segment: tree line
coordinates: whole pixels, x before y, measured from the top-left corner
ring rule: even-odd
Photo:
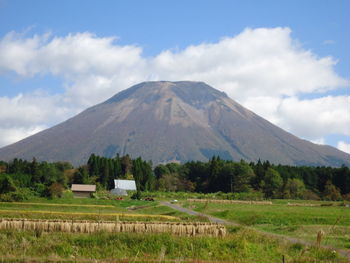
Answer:
[[[75,168],[67,162],[38,162],[35,158],[31,161],[16,159],[10,162],[0,162],[0,199],[21,199],[27,192],[35,195],[51,197],[62,195],[63,190],[70,187],[71,183],[88,184],[96,184],[99,189],[109,190],[114,188],[114,179],[134,179],[139,193],[141,191],[179,191],[209,193],[221,192],[226,193],[245,193],[249,196],[267,198],[313,199],[336,200],[350,199],[350,169],[346,165],[339,168],[329,167],[293,166],[285,165],[273,165],[269,161],[247,162],[242,160],[239,162],[223,160],[216,155],[206,162],[198,161],[192,161],[182,164],[176,163],[160,164],[153,168],[151,163],[140,158],[133,159],[128,155],[108,158],[92,154],[85,165]]]
[[[34,195],[46,197],[53,197],[61,194],[63,190],[67,185],[68,181],[67,172],[73,170],[73,166],[67,162],[57,162],[53,163],[45,162],[38,162],[34,157],[32,161],[23,160],[15,158],[13,161],[9,162],[0,161],[0,200],[5,201],[20,201],[28,198]]]

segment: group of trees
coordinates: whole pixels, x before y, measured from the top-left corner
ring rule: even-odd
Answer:
[[[258,193],[267,198],[316,199],[335,200],[350,199],[350,167],[343,166],[339,168],[278,165],[271,164],[267,161],[254,163],[227,161],[215,156],[207,162],[193,161],[182,164],[175,163],[161,164],[152,169],[152,163],[145,161],[140,158],[133,159],[128,155],[111,158],[102,157],[92,154],[85,165],[75,168],[67,162],[50,163],[46,162],[37,162],[35,158],[31,161],[15,159],[11,162],[0,162],[0,195],[19,194],[18,188],[23,190],[19,192],[31,191],[40,196],[60,196],[62,190],[69,187],[72,183],[91,184],[97,184],[99,189],[109,190],[114,188],[114,179],[135,179],[138,191],[180,191],[210,193],[216,192],[235,193]]]
[[[140,191],[149,191],[154,190],[154,182],[155,178],[153,174],[152,163],[144,161],[140,157],[134,160],[128,155],[120,157],[118,154],[115,158],[109,158],[98,156],[92,153],[86,165],[80,166],[74,174],[72,183],[93,184],[98,184],[100,188],[109,190],[114,188],[114,179],[135,179],[137,187]]]
[[[38,162],[34,157],[31,162],[15,158],[12,162],[7,163],[7,162],[0,161],[0,191],[1,199],[5,200],[8,199],[23,199],[27,195],[31,193],[35,193],[41,196],[53,197],[54,196],[60,196],[63,190],[67,185],[68,181],[65,175],[65,171],[73,168],[72,165],[66,162],[57,162],[53,163],[43,162]]]
[[[345,166],[339,168],[325,167],[300,167],[284,165],[272,165],[268,161],[262,162],[261,161],[248,163],[244,161],[236,162],[224,160],[214,156],[210,161],[206,162],[194,161],[183,164],[174,164],[158,165],[154,170],[157,181],[156,189],[168,191],[191,191],[207,193],[216,192],[260,192],[267,198],[313,199],[337,200],[350,199],[350,169]]]

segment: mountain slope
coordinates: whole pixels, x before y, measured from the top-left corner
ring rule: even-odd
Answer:
[[[140,156],[155,163],[173,161],[206,160],[215,154],[227,159],[238,160],[242,159],[255,161],[259,159],[266,160],[276,163],[299,165],[324,165],[339,166],[343,164],[350,165],[350,155],[329,146],[316,145],[310,142],[298,138],[274,125],[238,104],[223,93],[201,82],[164,82],[147,82],[141,83],[121,92],[104,102],[88,109],[74,117],[58,125],[34,135],[16,143],[0,149],[0,159],[9,160],[16,157],[30,159],[34,156],[40,160],[55,161],[66,160],[76,164],[83,164],[92,153],[111,157],[117,154],[130,154],[134,157]]]

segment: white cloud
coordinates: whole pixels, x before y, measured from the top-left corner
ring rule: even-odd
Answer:
[[[30,77],[40,74],[50,74],[60,77],[65,81],[66,99],[73,100],[75,104],[86,107],[107,98],[117,92],[126,88],[132,84],[144,80],[145,59],[141,57],[142,49],[136,46],[122,46],[116,45],[114,37],[99,38],[92,34],[88,33],[84,33],[70,34],[65,37],[51,37],[48,34],[40,36],[36,35],[30,38],[23,38],[22,35],[11,32],[4,37],[0,42],[0,72],[12,71],[23,77]]]
[[[320,138],[312,140],[311,141],[311,142],[317,144],[321,145],[325,145],[326,143],[325,138]]]
[[[326,40],[322,42],[324,43],[322,44],[327,45],[334,45],[336,42],[333,40]]]
[[[283,99],[284,98],[278,97],[280,96],[273,97],[271,93],[270,95],[262,96],[252,96],[241,102],[245,107],[257,113],[262,117],[263,117],[271,122],[275,124],[279,124],[280,120],[280,116],[278,113],[278,108],[281,103],[282,103]]]
[[[41,123],[45,122],[47,123],[50,118],[53,122],[67,116],[72,109],[66,108],[61,103],[60,107],[57,107],[61,100],[61,96],[51,96],[41,93],[36,92],[36,93],[30,95],[26,95],[20,94],[13,98],[4,97],[0,97],[0,122],[2,123],[1,127],[8,126],[29,125]]]
[[[258,113],[275,124],[286,129],[296,135],[307,139],[316,140],[328,134],[341,134],[350,136],[350,96],[328,96],[315,99],[301,100],[296,97],[281,98],[269,97],[255,97],[249,99],[245,102],[242,103],[247,107]]]
[[[337,148],[340,150],[350,154],[350,144],[347,143],[343,141],[339,141],[337,145]]]
[[[112,76],[120,69],[125,70],[129,67],[133,67],[142,61],[141,55],[142,49],[135,46],[119,46],[114,44],[115,38],[113,37],[99,38],[90,33],[84,33],[70,34],[65,37],[56,37],[52,38],[47,34],[40,36],[36,35],[31,38],[23,38],[23,36],[14,32],[10,32],[0,41],[0,67],[4,70],[13,70],[18,74],[24,76],[30,76],[41,73],[50,73],[68,78],[74,80],[77,75],[88,74],[92,73]]]
[[[278,28],[270,29],[262,28],[260,29],[247,29],[237,36],[232,38],[226,38],[217,43],[191,46],[180,52],[176,53],[169,51],[164,51],[153,60],[153,67],[160,78],[175,80],[179,79],[202,80],[226,92],[232,97],[242,101],[252,97],[274,94],[274,96],[291,96],[302,93],[321,92],[333,89],[348,83],[332,70],[337,61],[330,57],[319,58],[314,54],[300,47],[290,36],[291,31],[287,28]]]
[[[57,37],[47,34],[28,37],[11,31],[0,40],[0,75],[11,71],[24,78],[31,78],[37,75],[50,74],[62,79],[64,90],[62,94],[50,95],[40,92],[18,95],[12,98],[0,97],[0,119],[1,125],[0,137],[14,130],[24,131],[22,137],[39,127],[45,127],[61,121],[75,114],[82,109],[102,101],[136,83],[147,80],[187,80],[204,81],[216,88],[225,92],[231,97],[276,124],[302,137],[316,140],[330,133],[338,133],[350,136],[349,131],[346,127],[350,127],[349,96],[327,97],[311,100],[299,100],[298,95],[305,93],[320,93],[348,85],[347,81],[336,74],[333,68],[337,61],[331,57],[320,57],[305,49],[291,37],[291,30],[287,28],[260,28],[245,30],[237,36],[224,38],[216,43],[206,43],[188,47],[181,51],[166,50],[153,57],[143,57],[141,47],[133,45],[118,45],[115,37],[98,37],[90,33],[80,33]],[[18,135],[6,140],[12,143],[22,136]],[[0,146],[6,144],[3,139]]]
[[[63,97],[58,95],[52,96],[42,92],[37,91],[31,94],[20,94],[12,98],[6,97],[0,97],[0,147],[14,142],[38,132],[55,124],[72,116],[80,111],[80,109],[68,104],[64,104]]]
[[[14,127],[4,128],[0,127],[0,145],[7,145],[11,143],[16,142],[24,138],[39,132],[48,127],[43,126],[33,126],[25,127],[19,126],[21,127],[12,126]]]
[[[278,113],[280,116],[280,124],[287,128],[291,131],[300,136],[310,137],[315,136],[322,136],[326,134],[334,134],[338,133],[350,136],[350,96],[329,96],[321,98],[308,100],[300,100],[295,97],[284,99],[279,107]]]

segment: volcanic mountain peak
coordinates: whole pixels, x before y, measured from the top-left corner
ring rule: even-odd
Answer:
[[[218,91],[206,84],[202,82],[181,81],[181,82],[159,81],[155,82],[144,82],[134,86],[127,90],[121,92],[105,102],[101,104],[110,107],[114,107],[116,114],[116,118],[110,118],[109,121],[123,121],[131,114],[132,105],[138,105],[138,110],[143,111],[151,111],[155,119],[166,121],[171,125],[191,126],[193,124],[206,127],[208,126],[208,119],[203,112],[215,103],[225,103],[224,100],[228,98],[226,94]]]
[[[170,99],[176,97],[191,105],[195,106],[197,104],[206,103],[214,100],[218,98],[227,98],[226,94],[217,90],[216,90],[203,82],[183,81],[174,82],[166,81],[151,81],[147,82],[143,82],[132,87],[117,94],[104,103],[108,103],[119,102],[126,99],[141,99],[145,103],[152,103],[156,101],[161,98],[166,99]]]
[[[326,165],[339,166],[343,164],[350,165],[350,155],[329,146],[320,146],[300,139],[286,132],[241,106],[221,92],[202,82],[181,81],[177,82],[159,81],[157,82],[143,82],[119,93],[102,103],[92,107],[65,122],[16,143],[0,149],[0,159],[9,160],[17,157],[31,160],[34,156],[40,160],[55,161],[66,160],[78,165],[86,162],[91,153],[112,157],[118,154],[130,154],[135,157],[140,156],[147,160],[152,160],[154,164],[174,160],[180,161],[197,160],[206,160],[215,154],[225,159],[256,161],[260,158],[275,163],[302,165]]]
[[[211,110],[210,118],[214,118],[219,113],[220,109],[225,108],[234,111],[238,114],[248,118],[253,116],[254,114],[229,98],[226,94],[215,89],[203,82],[185,81],[172,82],[168,81],[152,81],[150,82],[143,82],[117,94],[105,102],[107,104],[125,102],[126,104],[135,103],[145,108],[149,105],[155,108],[156,117],[161,119],[178,118],[194,115],[192,119],[196,122],[197,119],[204,120],[197,114],[206,110]]]

